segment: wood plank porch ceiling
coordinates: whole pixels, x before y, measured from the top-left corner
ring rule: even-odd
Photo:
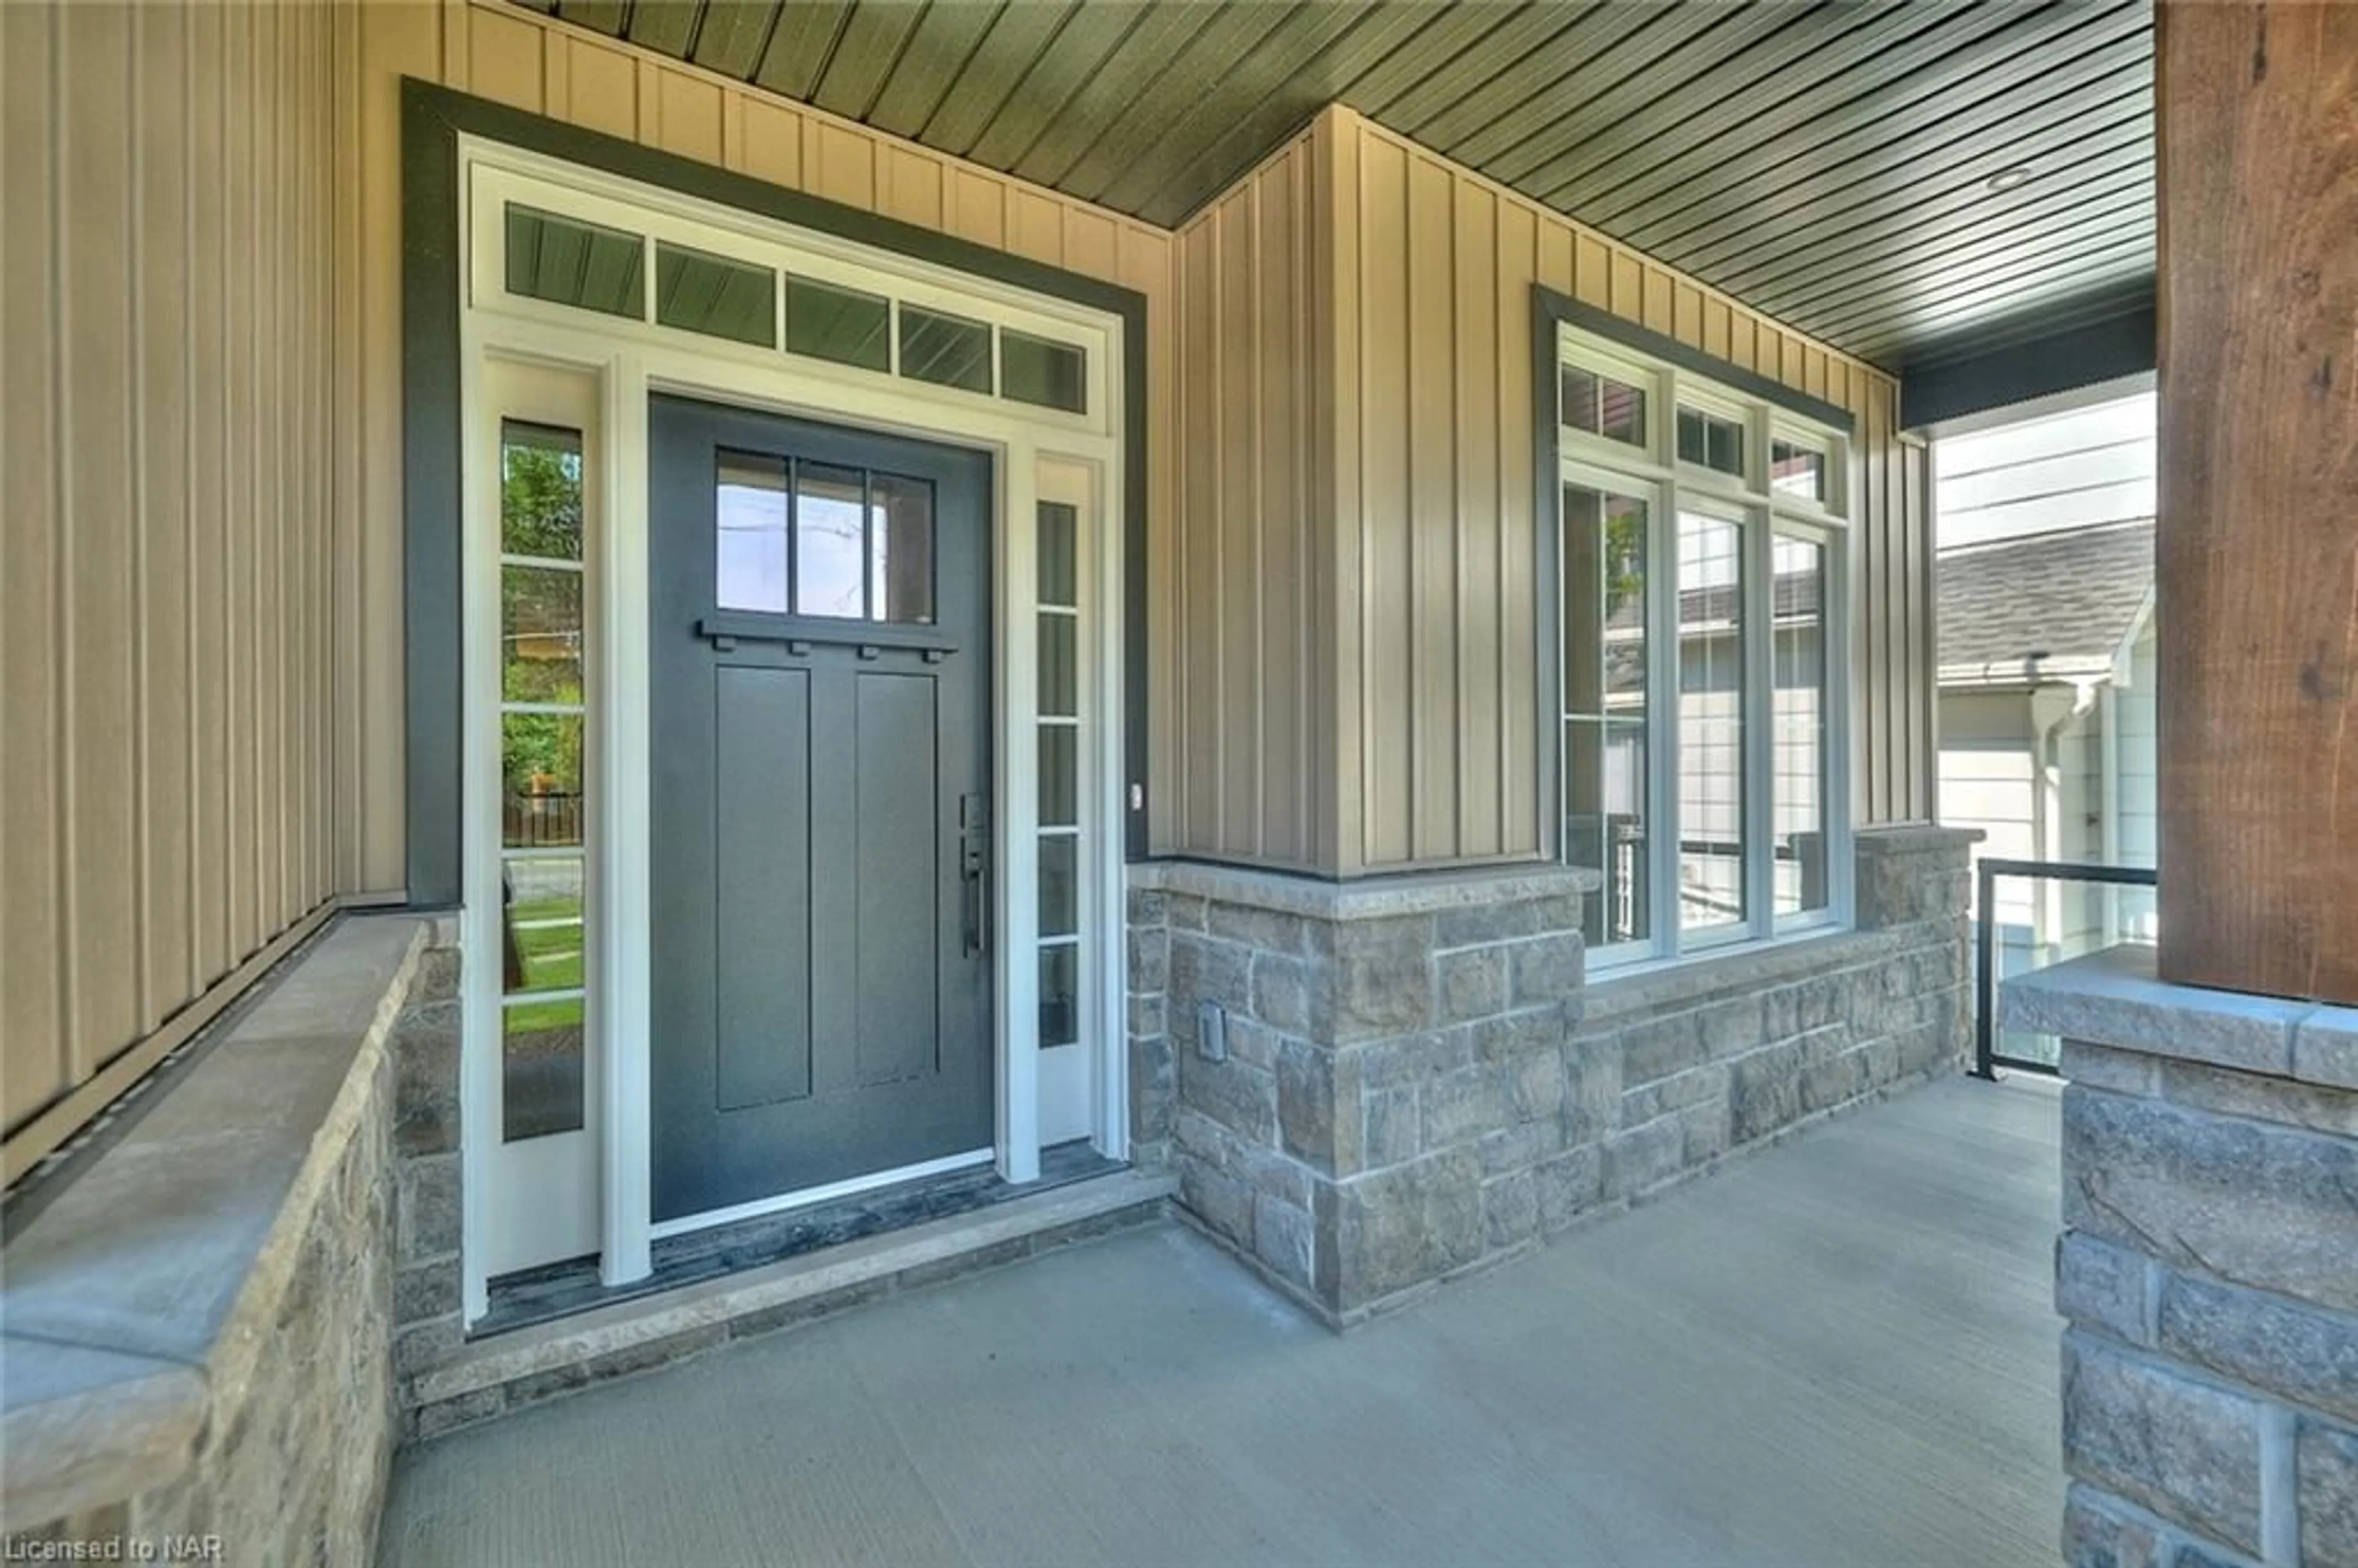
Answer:
[[[1176,225],[1332,100],[1854,353],[1894,366],[2104,311],[2150,288],[2155,250],[2151,0],[1756,0],[1749,4],[1443,0],[518,0],[577,23],[1162,225]],[[2003,189],[1990,180],[2019,168],[2028,178]]]

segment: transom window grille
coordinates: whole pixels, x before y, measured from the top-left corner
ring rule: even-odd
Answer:
[[[504,287],[507,294],[960,391],[1076,415],[1090,413],[1090,354],[1087,346],[824,280],[757,261],[680,244],[510,200],[503,205]]]
[[[1562,857],[1604,880],[1585,903],[1583,932],[1597,964],[1668,958],[1842,919],[1848,852],[1841,697],[1845,439],[1782,408],[1565,328],[1559,377]]]

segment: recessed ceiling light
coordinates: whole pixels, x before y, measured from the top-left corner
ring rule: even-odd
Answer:
[[[2015,166],[1998,171],[1987,178],[1986,185],[1989,189],[1996,192],[2010,191],[2028,182],[2032,178],[2032,170],[2025,166]]]

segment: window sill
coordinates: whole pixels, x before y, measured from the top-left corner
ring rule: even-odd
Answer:
[[[1585,1017],[1591,1022],[1611,1019],[1623,1012],[1654,1009],[1683,1000],[1701,1000],[1714,995],[1771,984],[1821,968],[1838,951],[1895,945],[1893,936],[1832,922],[1807,929],[1674,957],[1632,961],[1591,970],[1585,992]]]

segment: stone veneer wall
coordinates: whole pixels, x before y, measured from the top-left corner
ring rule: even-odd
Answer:
[[[406,1435],[416,1435],[417,1379],[457,1354],[463,1346],[461,1242],[462,1182],[460,1108],[461,1016],[457,919],[439,919],[390,1042],[395,1087],[393,1135],[395,1172],[392,1363]]]
[[[1602,1207],[1639,1196],[1809,1117],[1962,1064],[1966,1044],[1965,832],[1914,827],[1858,836],[1858,929],[1587,986],[1578,922],[1586,871],[1535,867],[1337,885],[1180,862],[1138,868],[1131,899],[1132,1111],[1141,1151],[1170,1150],[1189,1213],[1333,1324],[1351,1324],[1436,1281],[1509,1257]],[[1207,1003],[1221,1012],[1228,1056],[1211,1061],[1200,1050]]]
[[[2010,1026],[2062,1035],[2064,1227],[2056,1257],[2057,1306],[2064,1315],[2063,1415],[2068,1489],[2063,1556],[2075,1568],[2215,1568],[2258,1563],[2358,1568],[2358,1011],[2161,985],[2151,948],[2118,949],[2009,983],[2003,1015]]]
[[[1963,1065],[1970,1044],[1967,848],[1974,834],[1921,827],[1872,830],[1856,836],[1856,923],[1851,931],[1593,985],[1578,1033],[1581,1047],[1612,1076],[1611,1108],[1582,1206],[1636,1198],[1707,1165],[1725,1154],[1868,1097]]]
[[[56,1306],[85,1314],[95,1329],[70,1346],[130,1336],[97,1369],[118,1385],[88,1390],[80,1412],[62,1396],[27,1414],[10,1409],[6,1556],[11,1561],[69,1561],[74,1544],[114,1561],[168,1561],[200,1552],[234,1568],[371,1563],[397,1429],[390,1366],[394,1066],[384,1043],[424,946],[416,921],[386,916],[343,919],[271,978],[258,1004],[238,1014],[123,1139],[10,1240],[9,1328],[49,1326]],[[9,1379],[8,1400],[35,1400],[77,1351],[47,1345],[50,1366]],[[50,1471],[58,1484],[27,1498]]]
[[[1354,887],[1178,863],[1141,869],[1148,911],[1158,894],[1165,924],[1165,1035],[1142,1098],[1152,1106],[1157,1080],[1176,1087],[1170,1130],[1184,1208],[1329,1320],[1350,1321],[1380,1301],[1479,1261],[1535,1225],[1540,1190],[1565,1141],[1539,1131],[1591,1100],[1564,1054],[1583,971],[1578,896],[1586,874],[1551,868]],[[1228,1057],[1210,1061],[1201,1049],[1206,1005],[1222,1010]],[[1153,933],[1139,937],[1152,971]]]

